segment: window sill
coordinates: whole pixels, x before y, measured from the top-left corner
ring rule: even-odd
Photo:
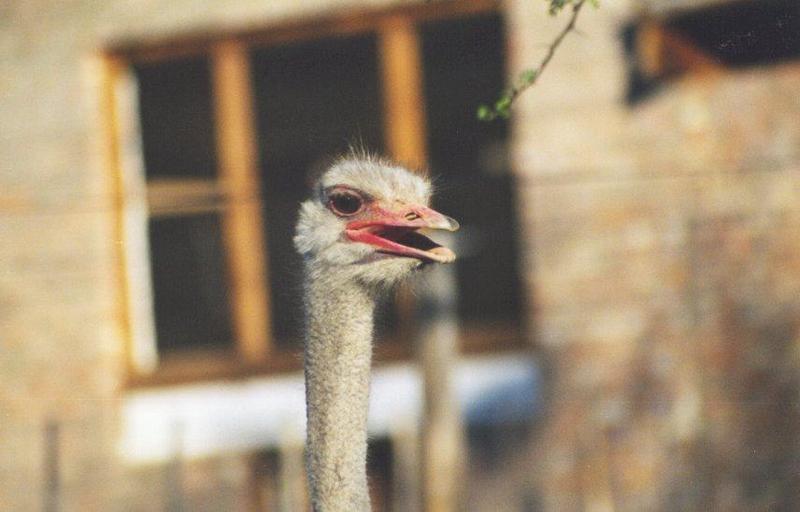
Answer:
[[[302,443],[305,435],[305,410],[303,377],[301,371],[285,375],[250,379],[237,382],[218,382],[159,389],[130,391],[124,399],[122,411],[122,433],[118,451],[131,464],[154,464],[182,458],[208,457],[224,453],[270,449],[284,443]],[[454,375],[456,395],[464,415],[470,423],[517,421],[529,418],[536,412],[540,375],[535,362],[523,352],[510,354],[463,358],[457,364]],[[422,411],[422,377],[416,365],[406,362],[381,366],[373,370],[368,431],[372,437],[388,437],[400,425],[418,425]]]

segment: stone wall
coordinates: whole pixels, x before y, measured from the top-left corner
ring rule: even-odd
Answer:
[[[541,502],[549,511],[582,507],[603,510],[727,510],[792,509],[798,507],[797,465],[800,455],[796,429],[800,358],[800,98],[795,91],[800,79],[800,62],[686,75],[665,83],[652,95],[633,105],[624,101],[627,63],[620,34],[635,12],[619,2],[582,15],[579,34],[569,38],[535,91],[522,99],[516,120],[515,160],[521,183],[528,277],[533,296],[535,342],[550,376],[549,405],[532,461]],[[512,21],[520,50],[515,60],[518,69],[535,62],[561,22],[544,19],[528,2],[515,2]]]

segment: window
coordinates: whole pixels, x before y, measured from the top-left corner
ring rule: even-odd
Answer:
[[[662,81],[689,72],[716,70],[723,68],[740,68],[749,66],[775,64],[800,57],[800,7],[795,0],[741,0],[703,8],[683,11],[658,19],[644,19],[630,25],[622,32],[627,54],[630,58],[628,99],[633,102],[645,96]]]
[[[217,196],[219,191],[210,62],[206,56],[173,62],[135,65],[134,70],[139,88],[138,99],[142,149],[148,193],[149,214],[148,225],[157,352],[165,356],[194,348],[224,350],[234,347],[234,338],[226,281],[228,269],[222,233],[223,216]]]
[[[490,338],[495,343],[504,338],[513,339],[519,335],[522,315],[522,292],[517,259],[515,205],[515,186],[508,159],[508,125],[504,122],[485,123],[476,119],[475,106],[496,95],[502,87],[505,75],[503,22],[499,15],[491,14],[464,19],[431,21],[421,25],[428,156],[431,167],[441,175],[445,187],[437,197],[440,208],[460,221],[463,229],[456,268],[458,288],[458,310],[463,340],[469,344],[482,345]],[[482,293],[468,293],[479,289]]]
[[[765,1],[743,1],[674,16],[665,23],[667,29],[688,42],[709,56],[715,61],[734,67],[780,62],[800,56],[800,6],[795,0],[767,0]]]
[[[523,297],[516,256],[513,178],[508,167],[508,126],[503,122],[488,124],[476,121],[475,106],[493,97],[504,86],[505,27],[493,1],[441,3],[298,24],[221,39],[117,48],[110,59],[109,100],[113,106],[111,152],[120,177],[120,206],[127,219],[119,225],[125,240],[127,302],[134,381],[160,382],[298,368],[301,337],[301,267],[291,243],[298,205],[306,196],[312,174],[353,145],[387,155],[413,166],[428,164],[448,184],[437,196],[438,206],[462,221],[463,237],[456,269],[463,340],[467,350],[515,346],[522,338]],[[377,359],[405,357],[411,354],[409,327],[414,298],[403,291],[380,311]]]

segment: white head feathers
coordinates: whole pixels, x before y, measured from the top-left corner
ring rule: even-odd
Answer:
[[[364,156],[350,156],[338,160],[320,177],[314,188],[314,196],[302,203],[294,240],[295,248],[306,260],[307,270],[315,274],[334,271],[343,279],[356,279],[366,284],[375,285],[392,284],[422,264],[416,259],[390,257],[377,251],[369,245],[348,240],[344,233],[347,222],[331,212],[326,203],[326,190],[338,186],[344,186],[359,190],[382,204],[414,204],[427,205],[431,196],[432,188],[429,180],[402,167],[376,157]]]

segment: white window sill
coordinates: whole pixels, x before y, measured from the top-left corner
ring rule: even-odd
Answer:
[[[252,379],[236,383],[226,382],[198,384],[164,389],[134,391],[125,396],[122,415],[123,426],[119,449],[124,459],[133,464],[159,463],[178,458],[206,457],[224,453],[265,449],[284,443],[302,443],[305,436],[305,409],[303,375],[298,373],[286,376]],[[538,369],[532,359],[525,355],[503,355],[460,359],[455,372],[456,391],[461,408],[470,422],[503,422],[503,414],[513,419],[534,413],[539,379]],[[373,371],[368,426],[370,437],[386,437],[399,428],[416,424],[422,410],[422,384],[419,370],[413,364],[404,363],[380,367]]]

